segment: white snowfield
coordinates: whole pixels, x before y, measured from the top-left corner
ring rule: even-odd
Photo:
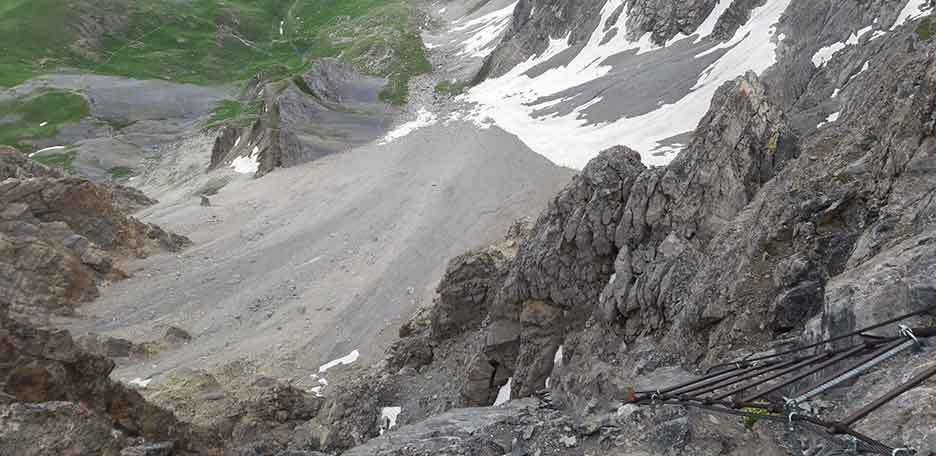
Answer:
[[[664,102],[661,92],[657,109],[645,114],[592,124],[581,115],[584,110],[602,102],[620,104],[621,100],[594,100],[584,103],[567,114],[536,117],[534,112],[548,106],[543,101],[557,98],[559,94],[612,74],[616,67],[607,61],[613,56],[632,57],[666,50],[651,43],[649,33],[634,41],[628,39],[625,27],[628,11],[624,12],[615,23],[608,23],[625,0],[609,0],[603,8],[598,26],[585,46],[566,64],[554,67],[532,78],[527,72],[539,65],[548,66],[551,59],[570,48],[567,38],[553,39],[545,52],[520,64],[503,76],[489,80],[471,89],[464,98],[478,105],[471,117],[480,127],[496,125],[516,135],[535,151],[557,164],[580,169],[600,151],[615,145],[624,144],[640,152],[647,165],[664,165],[675,155],[658,153],[673,148],[664,140],[692,131],[707,111],[713,94],[722,84],[749,71],[762,72],[775,63],[778,38],[775,27],[792,0],[770,0],[752,12],[750,20],[737,30],[733,38],[694,56],[697,60],[720,50],[724,54],[703,71],[692,89],[679,100],[671,103]],[[666,48],[686,39],[689,44],[701,42],[711,34],[718,19],[730,4],[731,0],[720,0],[711,14],[692,36],[680,35],[666,43]],[[605,28],[618,32],[605,43]]]

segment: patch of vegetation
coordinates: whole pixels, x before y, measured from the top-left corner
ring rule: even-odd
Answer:
[[[916,28],[916,32],[919,38],[924,41],[930,41],[936,33],[936,20],[932,17],[927,17],[922,20]]]
[[[464,93],[468,87],[467,83],[456,81],[442,81],[436,85],[434,89],[435,93],[442,95],[452,96],[456,96],[460,95]]]
[[[257,99],[251,102],[243,102],[232,100],[224,100],[217,104],[206,123],[206,128],[211,128],[223,125],[227,125],[237,127],[245,127],[250,125],[260,118],[262,107],[262,100]]]
[[[23,144],[24,140],[48,138],[56,135],[60,127],[65,124],[78,121],[89,115],[90,109],[86,99],[78,93],[62,91],[43,91],[28,96],[0,103],[0,144],[7,144],[18,146],[26,152],[34,150],[34,147]]]
[[[754,415],[759,415],[766,416],[770,414],[769,410],[763,408],[755,407],[746,407],[742,409],[745,412],[750,413]],[[757,422],[760,421],[760,418],[752,416],[745,416],[743,419],[744,426],[748,429],[752,429]]]
[[[88,71],[144,79],[161,79],[205,85],[226,84],[258,77],[267,81],[289,78],[305,71],[315,58],[337,57],[356,66],[365,73],[389,78],[383,99],[398,103],[405,99],[406,83],[413,76],[431,70],[423,44],[415,26],[416,9],[409,0],[73,0],[3,0],[0,4],[0,86],[11,86],[60,66],[70,66]],[[81,36],[80,30],[96,29],[78,23],[101,17],[110,31],[102,36]]]
[[[131,168],[127,167],[118,166],[110,169],[109,172],[113,180],[117,181],[121,180],[125,180],[133,176],[135,174]]]
[[[381,100],[395,104],[404,104],[408,95],[408,83],[412,77],[432,71],[420,34],[411,23],[417,12],[409,0],[358,0],[345,2],[343,8],[358,15],[339,16],[329,22],[321,22],[321,15],[310,29],[308,21],[300,20],[294,41],[310,50],[308,55],[312,58],[335,56],[368,74],[387,78],[388,82],[380,94]],[[303,3],[308,7],[322,8],[324,2],[308,0]],[[306,9],[307,13],[313,14],[317,11],[333,11],[334,6],[323,9]]]
[[[33,157],[34,160],[48,167],[58,169],[68,174],[74,174],[73,162],[77,156],[77,152],[73,150],[65,150],[64,152],[58,153],[47,153],[39,155]]]

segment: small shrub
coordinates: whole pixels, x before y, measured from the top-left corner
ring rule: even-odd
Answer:
[[[463,94],[467,88],[467,84],[463,82],[453,81],[442,81],[436,85],[434,89],[435,93],[442,95],[453,96],[457,96]]]
[[[755,407],[746,407],[742,409],[743,411],[751,414],[758,415],[766,416],[770,414],[769,410],[763,408]],[[761,418],[753,416],[744,416],[743,419],[744,426],[748,429],[752,429],[753,427]]]
[[[936,32],[936,21],[932,17],[928,17],[922,20],[915,30],[919,38],[924,41],[930,41]]]

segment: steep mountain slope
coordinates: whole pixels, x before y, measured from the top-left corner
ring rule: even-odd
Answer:
[[[52,322],[82,335],[75,339],[6,318],[29,302],[0,303],[0,362],[18,374],[0,379],[0,431],[20,448],[50,422],[109,452],[133,445],[169,445],[140,452],[308,455],[828,455],[839,453],[849,442],[820,431],[667,406],[640,407],[626,403],[632,392],[677,383],[716,363],[803,344],[936,303],[933,209],[936,124],[935,7],[925,0],[693,0],[519,0],[184,2],[171,14],[165,2],[68,2],[67,9],[125,5],[129,14],[88,22],[56,45],[58,62],[89,69],[82,61],[120,41],[137,54],[101,53],[100,71],[143,78],[164,70],[177,82],[143,81],[100,75],[50,75],[23,83],[0,98],[17,112],[0,123],[55,138],[72,133],[76,114],[121,112],[110,127],[150,152],[131,182],[162,201],[140,209],[137,216],[188,236],[194,245],[182,252],[119,262],[133,276],[100,289],[81,288],[67,299],[101,297]],[[859,423],[858,430],[891,445],[936,453],[936,391],[929,381]],[[7,233],[55,252],[50,269],[75,267],[106,284],[95,250],[69,251],[43,202],[64,200],[39,197],[30,215],[19,200],[0,205]],[[924,346],[806,405],[828,417],[841,417],[932,364],[933,348]],[[24,179],[23,174],[51,172],[19,156],[10,174],[16,181],[74,183],[58,176]],[[100,396],[85,394],[69,372],[94,363],[92,384]],[[34,123],[50,115],[43,88],[71,107],[42,127]],[[73,149],[54,149],[34,157],[81,167]],[[86,143],[85,161],[115,153],[113,143]],[[90,399],[91,417],[80,426],[81,407],[46,402],[61,399],[79,404]],[[179,83],[243,82],[243,91]],[[153,42],[126,31],[154,24]],[[37,352],[31,341],[52,349],[58,340],[68,354]],[[108,376],[176,414],[170,417]],[[932,326],[935,316],[924,314],[908,323]],[[12,1],[12,18],[33,10]],[[87,351],[118,357],[115,367]],[[144,110],[133,126],[118,120]],[[82,137],[114,139],[111,130]],[[152,429],[151,415],[172,431]],[[62,449],[43,439],[45,453]],[[33,61],[24,74],[46,68]],[[533,224],[514,221],[540,213]]]
[[[800,427],[790,432],[760,422],[747,432],[742,421],[669,407],[640,410],[623,404],[632,390],[650,390],[688,378],[696,368],[841,334],[893,316],[934,306],[931,198],[934,188],[934,79],[931,7],[924,2],[799,2],[794,5],[768,1],[757,8],[780,7],[782,37],[776,63],[759,77],[754,72],[720,85],[685,149],[667,167],[645,167],[647,156],[622,145],[602,152],[551,202],[508,267],[478,268],[464,282],[483,284],[483,299],[445,298],[445,291],[459,282],[441,283],[439,303],[415,316],[387,362],[358,386],[389,404],[404,404],[399,420],[420,420],[427,409],[490,404],[504,397],[548,397],[505,418],[458,410],[390,434],[361,447],[361,454],[435,454],[443,443],[430,437],[424,426],[457,423],[454,436],[485,428],[483,439],[460,439],[445,449],[453,454],[550,452],[567,454],[835,454],[848,444]],[[927,455],[936,449],[932,423],[934,392],[931,381],[858,423],[858,430],[897,446],[908,445]],[[812,405],[832,416],[844,416],[933,363],[931,347],[905,356],[843,390],[834,390]],[[536,80],[570,68],[559,66],[535,76],[522,53],[515,68],[507,61],[503,74],[522,68],[517,97],[535,89]],[[451,343],[427,321],[458,319],[468,330]],[[577,425],[541,418],[537,409],[558,404]],[[587,4],[560,1],[547,15],[589,19],[589,14],[565,12]],[[672,13],[676,24],[700,23],[690,10]],[[645,31],[663,40],[680,27],[663,26]],[[394,360],[404,360],[419,371],[394,374]],[[479,332],[472,331],[477,323],[469,309],[488,313]],[[926,314],[907,324],[931,326],[934,316]],[[466,98],[486,96],[485,84],[473,87]],[[438,392],[447,390],[460,383],[462,395]],[[446,277],[459,277],[460,259]],[[485,254],[471,253],[473,260],[485,265]],[[504,420],[516,420],[517,428],[499,427]],[[430,406],[430,398],[444,398],[445,405]],[[507,118],[519,123],[531,120],[518,114]],[[346,403],[362,392],[348,389]],[[497,56],[487,61],[495,77]],[[502,284],[492,299],[491,282]],[[627,145],[627,131],[615,137]],[[551,5],[534,1],[533,10]]]

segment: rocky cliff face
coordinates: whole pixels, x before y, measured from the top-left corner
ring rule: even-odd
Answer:
[[[936,303],[931,239],[935,234],[932,195],[936,190],[936,174],[931,173],[936,155],[936,71],[932,57],[936,45],[924,31],[932,19],[906,23],[907,11],[929,11],[922,2],[872,2],[867,5],[807,1],[790,4],[779,27],[784,33],[776,66],[760,76],[750,73],[721,87],[684,151],[666,167],[645,168],[637,153],[623,146],[602,152],[548,206],[508,267],[503,285],[489,306],[471,362],[461,381],[464,404],[489,405],[508,381],[512,396],[529,397],[547,388],[558,403],[585,423],[598,421],[601,432],[578,429],[586,438],[567,454],[576,454],[602,442],[604,454],[790,454],[792,442],[810,452],[830,451],[837,445],[806,433],[797,438],[765,425],[746,435],[735,421],[665,407],[648,411],[620,407],[630,391],[678,382],[700,367],[793,343],[819,340]],[[487,62],[492,75],[544,49],[548,39],[569,35],[570,42],[595,27],[592,13],[606,2],[519,2],[510,34]],[[936,435],[917,418],[932,413],[933,389],[924,387],[882,409],[880,417],[858,425],[861,432],[933,452]],[[677,6],[628,1],[628,31],[647,32],[659,43],[679,33],[690,33],[717,2],[688,2]],[[849,412],[930,363],[926,354],[907,357],[831,396],[825,412],[835,416]],[[715,27],[726,32],[744,21],[756,2],[734,1]],[[923,316],[915,324],[932,324],[935,316]],[[900,411],[911,401],[916,412]],[[871,23],[876,33],[858,30]]]
[[[715,9],[720,2],[715,0],[695,0],[680,2],[671,2],[667,0],[589,0],[578,1],[551,0],[519,0],[512,21],[503,41],[486,60],[476,82],[491,77],[502,75],[515,65],[546,50],[551,40],[562,39],[574,47],[581,47],[588,41],[597,27],[601,27],[606,41],[619,34],[625,34],[629,39],[636,40],[648,32],[653,43],[662,44],[680,34],[691,35]],[[739,26],[746,22],[752,9],[765,3],[757,0],[733,1],[720,18],[713,33],[719,39],[729,38]],[[602,9],[612,1],[616,6],[609,22],[599,25]],[[618,21],[626,10],[626,19]]]
[[[384,83],[384,79],[364,76],[350,66],[330,59],[322,59],[307,73],[291,80],[269,84],[259,81],[254,84],[248,97],[250,101],[261,105],[257,120],[247,127],[228,126],[221,130],[213,147],[210,168],[229,164],[238,158],[251,164],[242,171],[263,175],[278,167],[288,167],[312,161],[375,140],[385,131],[384,123],[387,107],[379,101],[379,93]]]

